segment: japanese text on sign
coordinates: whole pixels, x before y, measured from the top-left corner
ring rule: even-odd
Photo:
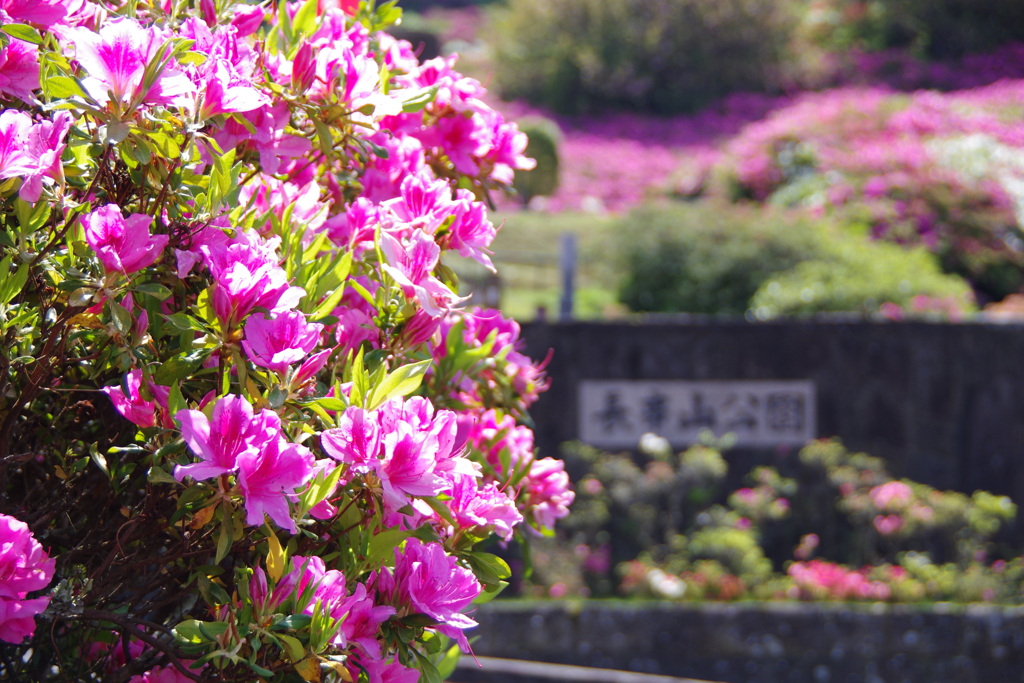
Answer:
[[[718,438],[728,433],[735,434],[737,447],[771,447],[785,444],[800,445],[816,437],[815,387],[812,381],[757,381],[739,380],[701,381],[585,380],[579,384],[579,436],[584,443],[607,448],[634,448],[643,433],[653,432],[679,447],[696,442],[701,431],[708,428]]]

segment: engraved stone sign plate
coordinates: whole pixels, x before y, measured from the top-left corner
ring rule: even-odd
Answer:
[[[578,386],[579,438],[586,443],[603,448],[635,448],[642,434],[652,432],[667,439],[673,446],[684,446],[697,442],[699,433],[706,428],[719,437],[731,432],[736,435],[736,447],[772,447],[780,445],[801,445],[817,436],[815,386],[810,380],[786,381],[731,380],[700,381],[666,380],[582,380]]]

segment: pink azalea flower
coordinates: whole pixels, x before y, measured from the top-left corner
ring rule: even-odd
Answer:
[[[34,617],[42,612],[50,602],[48,597],[26,599],[27,593],[45,588],[53,577],[56,561],[49,557],[32,535],[27,524],[9,516],[0,514],[0,641],[18,644],[35,632]]]
[[[298,533],[295,521],[291,518],[287,496],[311,479],[314,468],[314,455],[306,448],[278,437],[270,440],[255,452],[248,450],[238,455],[239,486],[245,500],[247,524],[260,525],[264,523],[264,515],[268,515],[278,526],[293,533]]]
[[[334,349],[326,349],[308,357],[295,372],[292,378],[291,386],[297,388],[314,378],[319,371],[326,365],[333,350]]]
[[[69,3],[65,0],[0,0],[0,18],[4,19],[1,23],[31,23],[47,28],[62,21],[67,16]]]
[[[244,397],[232,394],[221,398],[213,409],[212,420],[199,410],[180,410],[174,417],[181,425],[182,436],[191,449],[202,461],[198,463],[176,467],[174,475],[180,482],[186,475],[198,480],[210,478],[235,471],[238,467],[238,459],[243,455],[255,455],[280,438],[281,424],[277,414],[269,410],[263,410],[255,416],[252,407]]]
[[[25,152],[32,160],[34,168],[32,172],[26,174],[18,195],[26,201],[32,203],[37,202],[42,192],[44,179],[48,178],[62,183],[64,177],[61,157],[66,147],[65,138],[71,127],[73,119],[72,114],[66,111],[58,111],[53,116],[53,121],[43,121],[34,125],[28,135]]]
[[[406,297],[416,298],[427,313],[433,316],[440,315],[461,300],[447,286],[431,274],[439,260],[440,250],[431,237],[421,231],[416,231],[410,236],[407,247],[388,233],[381,233],[381,247],[386,259],[383,269],[402,287]]]
[[[198,79],[197,85],[202,94],[198,97],[201,103],[198,116],[200,120],[205,120],[221,114],[250,112],[271,102],[267,96],[252,86],[251,82],[241,78],[234,72],[227,60],[221,58],[205,65]]]
[[[169,239],[167,235],[150,235],[149,228],[152,222],[152,217],[144,214],[133,214],[126,219],[122,216],[120,208],[114,204],[108,204],[82,217],[81,222],[84,228],[86,240],[108,271],[115,271],[127,274],[133,273],[154,263],[160,256]]]
[[[907,507],[913,497],[913,491],[908,485],[900,481],[891,481],[884,484],[872,488],[869,495],[875,507],[881,510],[893,510],[898,511]]]
[[[258,366],[270,369],[282,375],[287,372],[291,364],[297,363],[307,356],[318,344],[323,325],[306,321],[305,315],[297,311],[286,311],[270,318],[258,315],[249,316],[244,328],[245,338],[242,345],[250,359]]]
[[[377,414],[354,406],[349,408],[342,414],[337,428],[325,430],[321,435],[321,443],[325,453],[339,462],[348,463],[355,472],[366,473],[372,471],[381,446],[381,435]]]
[[[134,18],[118,18],[105,23],[98,33],[82,27],[71,28],[64,32],[64,36],[75,48],[75,58],[88,75],[81,80],[87,92],[98,104],[105,105],[113,99],[118,105],[133,104],[174,104],[179,97],[195,92],[195,87],[187,77],[169,65],[165,66],[153,84],[144,91],[143,77],[146,68],[154,59],[161,46],[171,38],[170,32],[154,27],[144,27]]]
[[[290,310],[297,306],[305,292],[302,288],[289,286],[284,270],[277,265],[278,260],[275,254],[277,240],[264,241],[259,236],[244,232],[236,242],[225,246],[219,242],[208,243],[199,247],[214,278],[215,283],[211,298],[214,310],[223,323],[230,328],[242,320],[256,307],[261,307],[274,314]]]
[[[478,486],[478,479],[469,475],[461,474],[453,477],[451,487],[445,492],[452,498],[445,503],[451,512],[454,519],[462,528],[492,528],[497,535],[507,541],[511,539],[515,526],[522,522],[523,518],[516,508],[515,504],[508,496],[501,492],[492,481]]]
[[[525,481],[526,507],[531,510],[534,520],[542,527],[552,529],[556,521],[569,513],[568,507],[574,500],[575,494],[571,489],[568,475],[564,470],[564,462],[551,458],[544,458],[533,462]]]
[[[16,97],[28,103],[35,102],[34,90],[40,88],[39,74],[38,51],[37,46],[27,42],[11,38],[9,44],[0,50],[0,93]]]
[[[474,259],[492,271],[496,272],[487,250],[497,234],[497,230],[488,218],[485,206],[473,198],[472,194],[465,190],[458,190],[458,200],[454,214],[455,219],[449,228],[447,247],[458,252],[462,257]]]
[[[439,622],[437,630],[457,640],[464,651],[468,651],[468,644],[462,630],[477,625],[475,621],[461,613],[480,593],[482,588],[471,571],[458,565],[456,557],[447,555],[443,547],[436,543],[424,543],[413,537],[406,541],[404,550],[395,550],[396,561],[393,577],[395,599],[401,604],[407,604],[413,612],[425,614]]]
[[[224,128],[214,134],[215,139],[222,149],[226,150],[235,148],[242,144],[251,144],[259,154],[262,171],[267,174],[276,174],[283,162],[303,155],[312,148],[309,140],[285,132],[285,128],[290,122],[291,112],[286,102],[280,102],[276,104],[264,106],[249,113],[246,118],[255,129],[255,134],[250,133],[246,127],[230,118],[226,123]]]
[[[408,668],[397,661],[386,662],[372,659],[361,663],[365,666],[369,679],[369,683],[417,683],[420,678],[420,672],[415,669]],[[355,668],[353,677],[358,676],[359,670]]]
[[[147,386],[156,401],[144,400],[140,394],[143,374],[141,370],[135,369],[127,374],[125,382],[129,391],[128,396],[120,385],[101,388],[103,392],[107,394],[120,414],[141,428],[154,427],[157,423],[157,417],[156,408],[158,404],[162,406],[161,426],[172,428],[174,424],[167,418],[166,411],[169,388],[151,383]]]
[[[355,251],[354,258],[358,258],[366,249],[372,249],[376,226],[381,222],[381,214],[380,209],[365,197],[361,197],[346,207],[344,212],[326,219],[325,224],[329,237],[334,244]]]
[[[358,645],[372,660],[379,660],[381,656],[380,643],[378,639],[380,625],[396,613],[395,607],[384,605],[375,605],[364,584],[358,582],[351,596],[346,598],[332,610],[332,617],[339,618],[346,614],[339,635],[346,642]]]
[[[192,683],[192,679],[188,678],[174,667],[169,665],[162,667],[158,666],[145,673],[133,677],[129,679],[129,683]],[[187,668],[189,662],[181,661]]]
[[[32,119],[25,113],[14,110],[6,110],[0,116],[0,179],[23,176],[36,170],[32,158],[27,152],[28,140],[33,124]]]
[[[258,31],[264,19],[266,11],[264,7],[257,5],[236,5],[234,9],[234,15],[231,21],[231,26],[235,28],[237,36],[241,38],[249,36]]]
[[[410,503],[409,496],[435,496],[443,490],[445,482],[435,472],[439,447],[435,435],[414,430],[409,423],[403,421],[394,425],[394,430],[383,437],[384,458],[375,464],[377,474],[382,483],[384,506],[393,512]]]

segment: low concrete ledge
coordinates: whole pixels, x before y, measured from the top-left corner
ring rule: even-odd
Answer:
[[[731,683],[981,683],[1024,682],[1024,608],[943,604],[924,606],[873,604],[756,603],[700,604],[628,601],[541,602],[498,601],[481,606],[474,616],[480,622],[473,649],[480,656],[553,663]]]
[[[713,683],[713,682],[616,670],[598,669],[586,667],[478,656],[474,658],[466,657],[461,658],[458,664],[459,671],[451,677],[458,683],[562,683],[567,682],[590,683]]]

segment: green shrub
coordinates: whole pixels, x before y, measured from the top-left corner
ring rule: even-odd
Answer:
[[[663,113],[691,111],[730,92],[773,89],[788,30],[777,0],[509,0],[506,8],[493,12],[491,28],[495,47],[496,83],[505,98],[523,97],[567,114],[609,106],[622,106]]]
[[[820,257],[802,262],[787,271],[775,275],[764,282],[750,301],[750,306],[759,319],[824,312],[850,312],[873,313],[886,302],[914,312],[926,313],[930,309],[952,316],[975,308],[971,288],[961,277],[942,273],[936,258],[923,248],[909,249],[891,243],[870,241],[854,236],[846,236],[825,242],[826,252]]]
[[[561,130],[555,122],[542,117],[527,117],[518,121],[519,129],[527,135],[529,140],[524,154],[536,161],[536,168],[526,171],[517,170],[515,174],[514,187],[524,203],[529,203],[534,196],[551,196],[557,188],[559,181],[559,148],[562,142]]]
[[[819,44],[831,50],[843,50],[853,47],[871,50],[879,50],[894,47],[911,47],[923,57],[938,58],[957,57],[966,53],[984,51],[1013,40],[1024,40],[1024,3],[1016,0],[847,0],[829,0],[815,3],[805,12],[799,33],[810,35]]]
[[[642,207],[622,220],[616,232],[625,275],[619,290],[620,301],[634,311],[703,313],[742,315],[748,308],[750,299],[766,279],[814,257],[822,251],[820,230],[807,219],[781,212],[753,210],[747,207],[723,206],[701,203],[668,202]]]

